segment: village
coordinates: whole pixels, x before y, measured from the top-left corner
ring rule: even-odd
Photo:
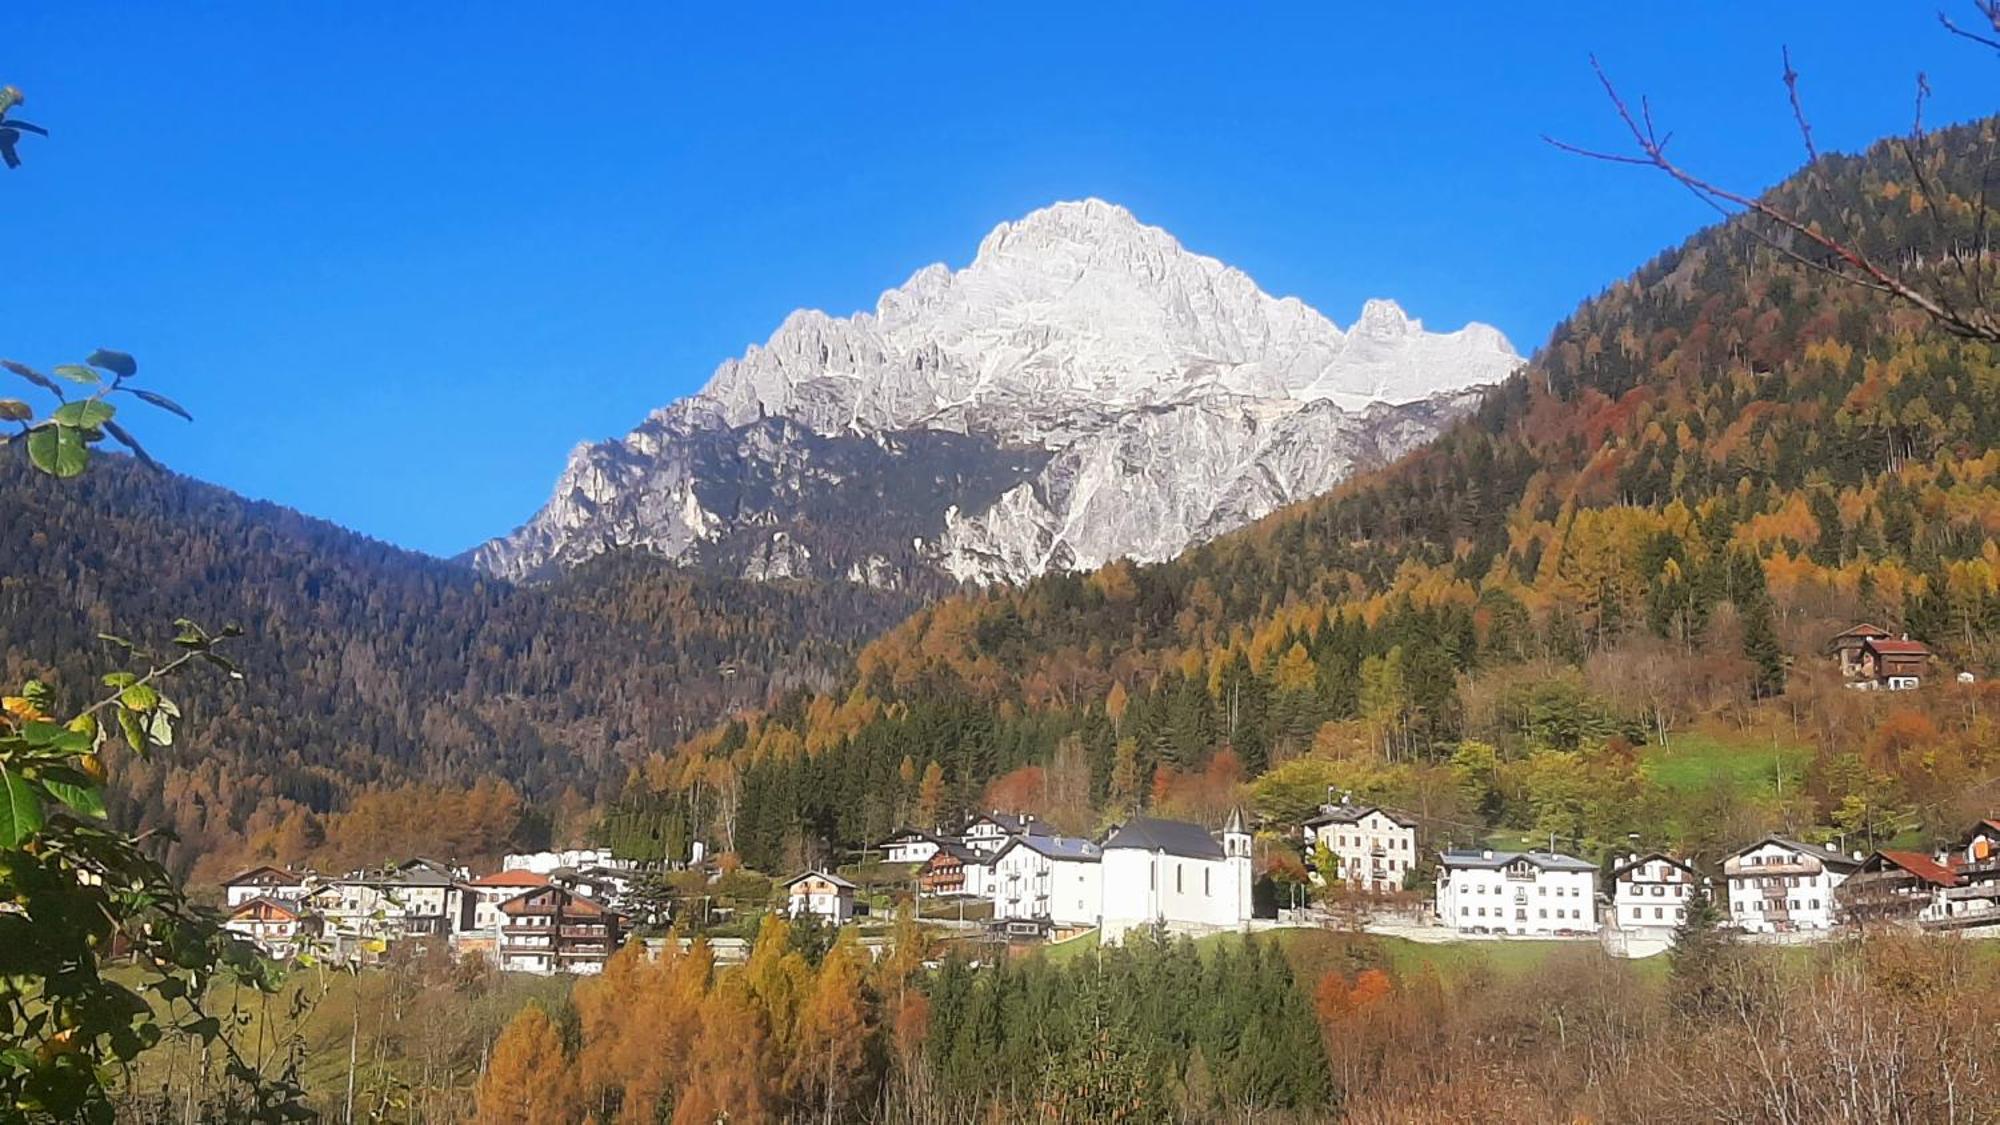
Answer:
[[[1179,820],[1134,815],[1093,840],[1063,834],[1033,815],[989,809],[952,828],[905,827],[874,843],[845,871],[875,875],[868,887],[830,867],[806,869],[771,885],[762,908],[833,927],[867,923],[890,902],[907,901],[926,922],[966,937],[1017,946],[1090,939],[1116,945],[1133,933],[1196,937],[1288,927],[1348,927],[1424,941],[1596,940],[1617,957],[1645,957],[1665,952],[1698,895],[1714,901],[1728,926],[1751,940],[1788,943],[1819,941],[1855,927],[1886,926],[2000,936],[2000,819],[1984,819],[1932,854],[1902,849],[1847,852],[1774,832],[1740,846],[1711,869],[1667,851],[1629,852],[1597,861],[1556,851],[1437,845],[1408,812],[1333,793],[1297,826],[1259,826],[1238,806],[1218,830]],[[243,871],[222,884],[226,927],[277,958],[318,949],[363,963],[399,942],[440,941],[508,972],[594,974],[628,937],[734,916],[741,907],[660,895],[660,870],[602,847],[506,855],[498,870],[476,875],[463,864],[421,857],[333,876],[266,865]],[[1827,651],[1850,688],[1887,691],[1916,690],[1930,669],[1927,646],[1864,623],[1833,636]],[[1258,865],[1274,847],[1296,849],[1313,886],[1293,902],[1257,902]],[[726,873],[695,844],[679,875],[715,885]]]

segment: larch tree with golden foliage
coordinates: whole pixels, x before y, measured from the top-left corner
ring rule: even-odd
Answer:
[[[475,1122],[479,1125],[557,1125],[581,1120],[573,1092],[571,1073],[560,1035],[546,1012],[533,1005],[523,1008],[496,1040],[489,1065],[477,1088]]]

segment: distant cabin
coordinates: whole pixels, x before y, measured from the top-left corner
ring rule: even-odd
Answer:
[[[1865,690],[1910,690],[1919,687],[1930,668],[1932,653],[1926,645],[1905,635],[1897,636],[1878,626],[1863,623],[1852,627],[1835,636],[1829,644],[1843,675],[1853,687]]]
[[[856,885],[840,876],[823,871],[811,870],[795,876],[783,885],[788,895],[788,913],[795,918],[810,914],[838,925],[851,919],[854,914]]]
[[[1828,647],[1838,663],[1843,676],[1851,679],[1859,676],[1861,663],[1862,647],[1868,640],[1889,640],[1895,635],[1888,630],[1870,623],[1859,623],[1837,634],[1830,641]]]

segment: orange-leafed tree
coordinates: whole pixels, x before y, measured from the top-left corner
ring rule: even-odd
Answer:
[[[852,929],[847,929],[820,965],[812,991],[800,1013],[794,1049],[787,1063],[787,1087],[795,1105],[827,1121],[842,1120],[848,1108],[866,1099],[864,1062],[872,1029],[864,986],[866,954],[859,946]]]
[[[764,1018],[742,972],[723,974],[701,1005],[701,1024],[689,1060],[689,1079],[675,1108],[673,1125],[710,1125],[719,1120],[751,1122],[772,1120],[778,1117],[765,1066],[770,1053]]]
[[[496,1040],[489,1066],[477,1085],[475,1122],[479,1125],[551,1125],[582,1120],[574,1095],[571,1072],[560,1035],[546,1012],[532,1004],[517,1014]]]

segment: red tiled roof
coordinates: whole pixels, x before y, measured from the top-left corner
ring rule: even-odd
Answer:
[[[1872,639],[1867,642],[1868,647],[1879,653],[1889,655],[1928,655],[1930,651],[1927,646],[1920,642],[1904,640]]]
[[[509,870],[497,872],[471,880],[469,885],[484,887],[527,887],[548,885],[550,881],[546,875],[524,870]]]
[[[1931,857],[1916,852],[1883,850],[1878,853],[1885,862],[1892,864],[1927,882],[1943,886],[1955,885],[1961,880],[1957,874]]]

